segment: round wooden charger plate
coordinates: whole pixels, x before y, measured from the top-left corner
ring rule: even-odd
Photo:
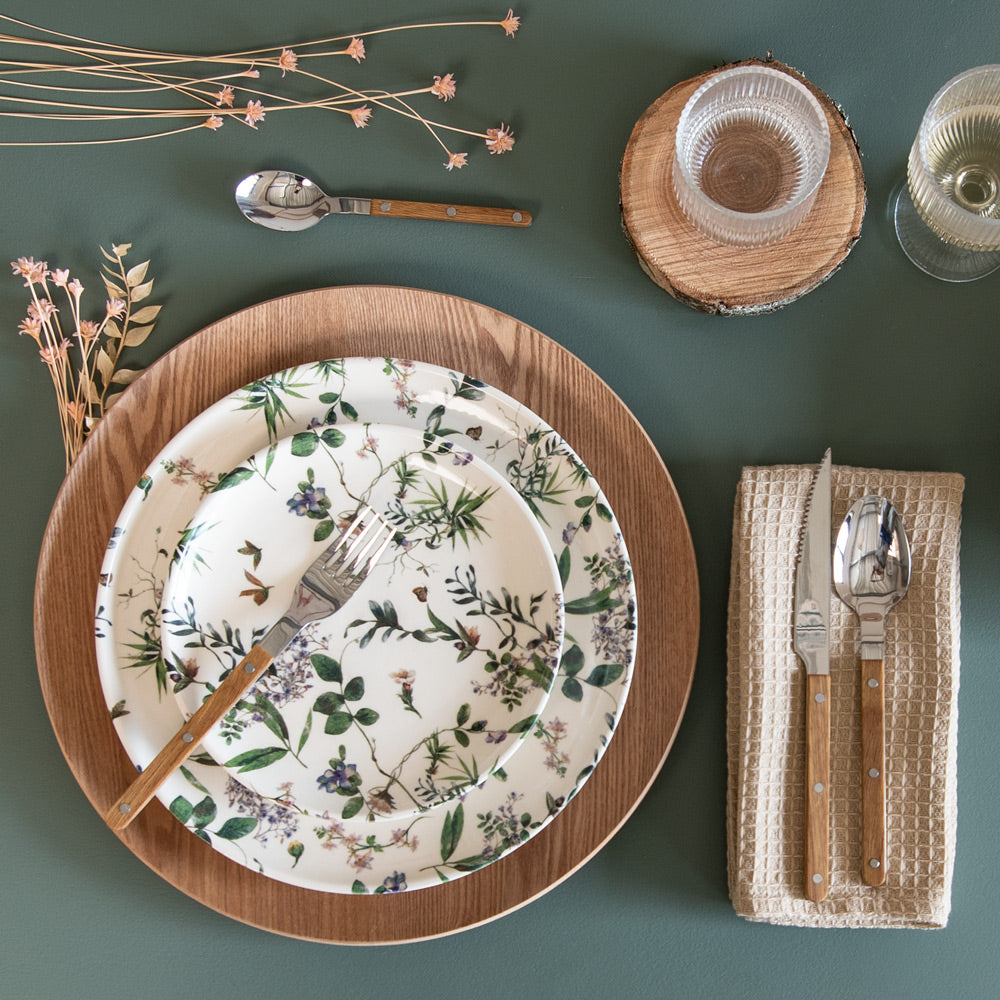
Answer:
[[[120,837],[143,862],[183,892],[230,917],[267,930],[304,939],[350,944],[382,944],[435,937],[478,925],[518,908],[560,882],[597,852],[630,816],[661,768],[681,720],[693,678],[698,630],[698,587],[693,549],[682,507],[665,466],[635,418],[596,374],[549,338],[513,318],[482,305],[442,294],[394,287],[362,286],[309,291],[262,303],[212,325],[179,345],[140,377],[102,421],[71,470],[56,501],[43,542],[35,594],[35,638],[42,690],[57,738],[76,778],[101,816],[135,775],[113,729],[99,683],[93,638],[96,583],[107,541],[127,496],[149,463],[174,434],[213,402],[264,374],[334,356],[395,356],[439,365],[480,378],[520,400],[555,428],[580,455],[604,489],[621,524],[634,569],[638,599],[639,637],[634,679],[620,725],[605,756],[579,794],[546,829],[499,862],[453,882],[396,895],[354,896],[305,890],[266,878],[219,855],[182,826],[155,799]]]
[[[683,213],[674,194],[672,176],[677,119],[693,92],[720,69],[711,70],[674,86],[650,106],[635,125],[623,157],[621,176],[621,206],[624,229],[646,275],[677,299],[703,312],[735,315],[771,312],[803,296],[837,271],[860,236],[866,201],[865,185],[857,143],[843,115],[829,97],[794,70],[777,61],[752,59],[732,65],[766,65],[794,76],[810,88],[824,109],[830,127],[831,147],[828,167],[812,210],[800,226],[781,242],[758,248],[729,247],[715,242],[696,230]]]

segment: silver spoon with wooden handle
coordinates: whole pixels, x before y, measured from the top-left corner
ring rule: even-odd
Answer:
[[[887,870],[884,694],[885,678],[885,619],[892,607],[903,599],[909,586],[911,574],[911,552],[903,521],[892,504],[882,496],[868,495],[855,502],[846,516],[838,534],[833,557],[834,585],[841,600],[856,612],[860,623],[858,649],[861,666],[862,820],[863,878],[868,886],[884,885]]]
[[[279,170],[265,170],[247,176],[235,188],[235,200],[242,213],[252,222],[268,228],[286,232],[298,232],[312,227],[329,215],[362,215],[374,217],[419,219],[435,221],[460,222],[523,228],[531,225],[532,217],[528,211],[496,207],[474,206],[410,201],[386,198],[363,198],[328,195],[313,181],[295,173]]]

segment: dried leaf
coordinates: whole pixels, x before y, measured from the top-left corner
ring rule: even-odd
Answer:
[[[124,342],[124,347],[136,347],[141,345],[147,338],[156,324],[149,324],[149,325],[134,327],[128,329],[125,335]]]
[[[123,395],[122,391],[105,397],[104,406],[105,412]]]
[[[111,357],[103,347],[97,352],[96,359],[96,366],[105,384],[109,383],[114,371],[114,363]]]
[[[118,257],[101,247],[101,252],[106,259],[114,263],[118,263],[119,259]]]
[[[131,301],[135,303],[139,302],[146,298],[150,294],[154,280],[149,281],[138,285],[131,289]]]
[[[117,384],[126,385],[131,384],[145,369],[118,369],[113,375],[112,382]]]
[[[116,299],[124,299],[125,295],[125,290],[120,285],[105,274],[101,274],[109,297]]]
[[[147,260],[131,268],[126,275],[126,283],[128,287],[133,288],[137,287],[143,282],[150,262]]]
[[[137,324],[142,324],[151,323],[157,316],[163,306],[155,305],[153,306],[146,306],[132,314],[130,318],[132,323]]]
[[[132,243],[125,243],[127,244],[113,245],[112,249],[117,258],[123,258],[132,247]]]
[[[104,331],[105,335],[112,339],[120,339],[122,335],[121,329],[117,322],[113,319],[108,319],[108,320],[104,327]]]

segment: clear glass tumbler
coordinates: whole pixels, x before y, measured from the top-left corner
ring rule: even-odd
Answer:
[[[894,193],[891,205],[897,236],[905,253],[916,266],[936,277],[950,281],[971,281],[1000,267],[1000,65],[986,65],[967,70],[943,85],[927,107],[908,159],[906,184]]]
[[[785,72],[768,66],[737,66],[713,75],[694,92],[679,116],[673,168],[673,187],[683,213],[698,230],[718,243],[754,247],[778,242],[792,232],[810,212],[829,160],[830,136],[826,114],[814,94],[802,82]]]

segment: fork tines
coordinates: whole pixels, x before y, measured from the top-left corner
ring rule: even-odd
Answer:
[[[364,506],[335,544],[333,556],[326,568],[347,567],[356,572],[364,563],[368,572],[377,563],[388,547],[394,536],[394,532],[378,515],[372,508]],[[357,529],[357,535],[351,540],[352,536]],[[371,518],[365,524],[365,518]]]

